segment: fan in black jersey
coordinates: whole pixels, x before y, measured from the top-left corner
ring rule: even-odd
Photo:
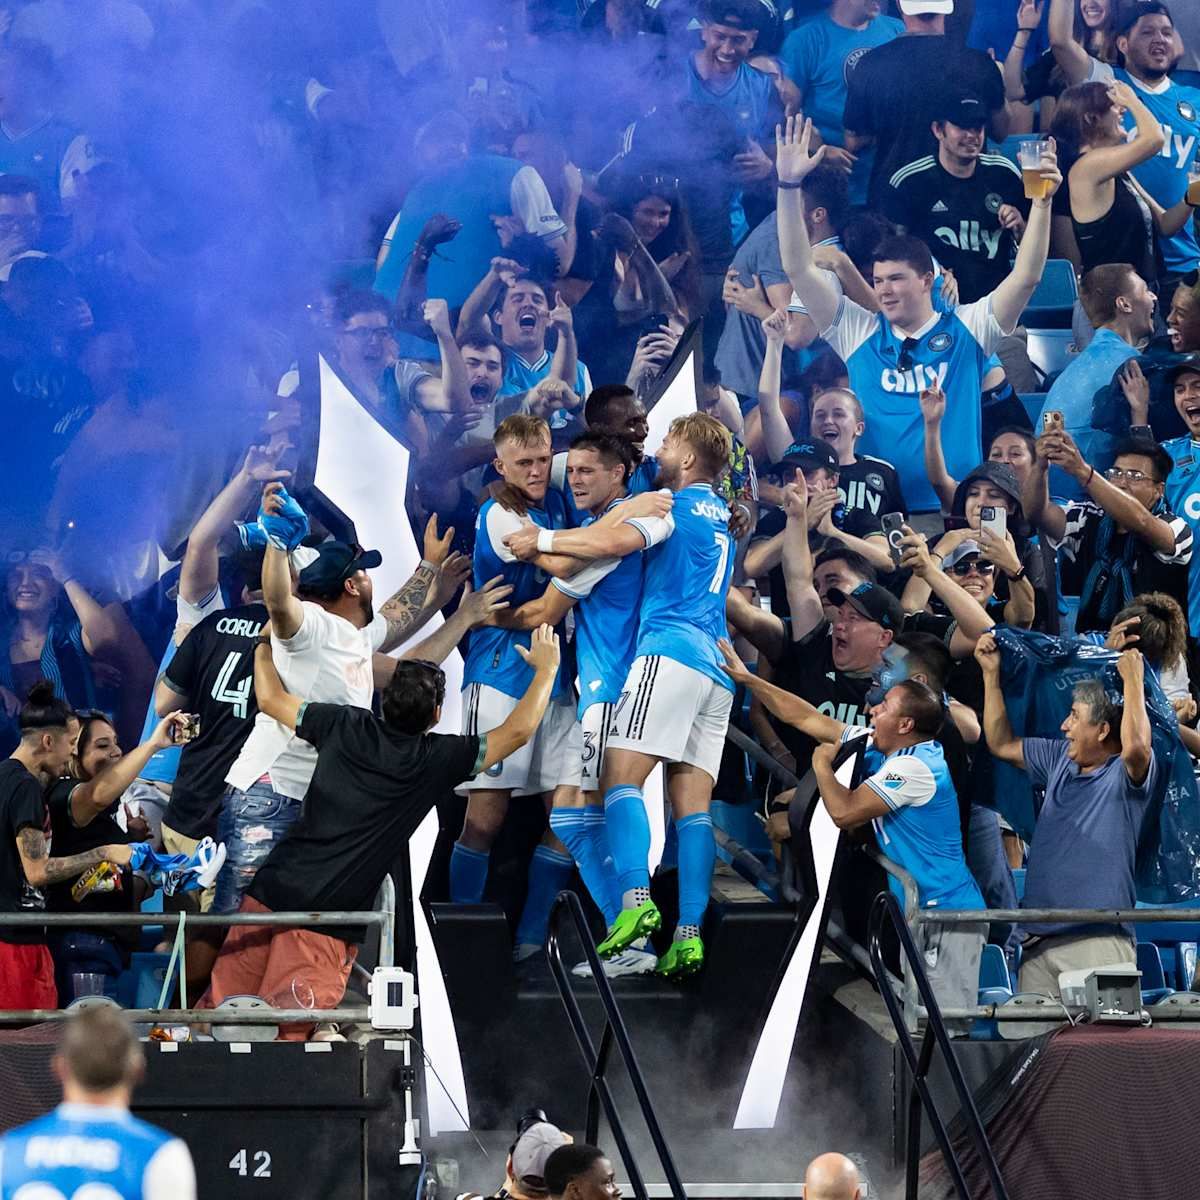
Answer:
[[[1018,167],[1004,155],[985,152],[987,105],[974,97],[957,97],[942,107],[932,126],[938,152],[911,161],[894,172],[881,198],[884,214],[911,234],[924,240],[944,268],[952,270],[959,286],[960,299],[968,304],[992,292],[1010,271],[1018,243],[1024,231],[1029,211]]]

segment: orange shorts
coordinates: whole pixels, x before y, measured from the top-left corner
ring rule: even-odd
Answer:
[[[230,928],[215,964],[209,988],[196,1006],[211,1009],[233,995],[256,995],[275,1008],[304,1008],[333,1009],[340,1003],[358,948],[340,939],[303,929],[243,925]],[[306,1041],[315,1027],[311,1023],[280,1025],[278,1040]],[[244,895],[239,908],[240,913],[258,913],[271,911],[252,897]]]
[[[59,1006],[52,958],[46,945],[13,943],[0,940],[0,1010],[54,1009]]]

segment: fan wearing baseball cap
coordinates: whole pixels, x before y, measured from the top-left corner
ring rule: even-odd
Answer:
[[[883,196],[883,213],[906,232],[922,239],[931,247],[942,267],[953,271],[962,301],[971,302],[994,290],[1008,272],[1030,210],[1017,166],[1003,155],[986,153],[986,132],[990,116],[987,105],[976,96],[963,93],[945,94],[931,128],[937,144],[936,153],[925,155],[900,167],[891,177]]]
[[[870,206],[880,210],[889,181],[900,168],[929,154],[936,154],[938,147],[930,127],[943,117],[947,100],[971,95],[983,105],[988,133],[1000,140],[1007,134],[1009,122],[1002,77],[994,61],[982,51],[948,43],[945,34],[946,17],[954,12],[953,0],[902,0],[900,7],[907,34],[867,53],[850,74],[844,115],[845,147],[854,153],[873,145],[877,151],[868,191]]]
[[[316,557],[300,570],[294,592],[289,554],[273,542],[265,548],[262,572],[263,598],[270,617],[273,658],[287,691],[303,699],[370,709],[374,690],[373,653],[393,650],[412,635],[455,593],[465,574],[466,561],[450,553],[453,528],[439,539],[435,517],[425,529],[423,559],[415,572],[376,614],[369,571],[382,565],[380,552],[333,539],[319,545]],[[228,775],[217,829],[226,840],[227,860],[215,887],[214,912],[235,912],[258,867],[297,818],[317,764],[316,748],[261,711]],[[262,511],[266,520],[286,506],[299,511],[277,482],[264,488]]]

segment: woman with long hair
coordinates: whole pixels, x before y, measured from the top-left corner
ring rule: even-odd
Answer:
[[[125,812],[122,824],[121,799],[155,752],[173,745],[173,731],[183,723],[184,714],[174,712],[159,722],[152,737],[124,756],[117,735],[107,715],[97,712],[79,713],[80,728],[67,775],[55,783],[46,796],[55,855],[80,854],[100,846],[147,840],[148,829],[144,821]],[[60,1004],[65,1006],[78,997],[78,975],[100,975],[105,995],[115,996],[116,980],[129,961],[129,953],[138,943],[137,930],[129,927],[69,929],[58,926],[50,931],[49,944],[54,964]],[[127,868],[108,881],[110,886],[77,897],[72,893],[78,881],[51,885],[47,890],[47,907],[51,912],[132,912],[148,890]]]
[[[1156,234],[1170,236],[1179,231],[1194,214],[1186,199],[1165,210],[1132,178],[1132,169],[1160,153],[1165,142],[1162,127],[1128,84],[1088,82],[1070,88],[1061,96],[1050,132],[1057,141],[1068,184],[1071,218],[1084,274],[1100,264],[1128,262],[1152,287],[1164,272]],[[1136,124],[1133,140],[1128,140],[1121,120],[1128,110]]]
[[[679,310],[688,319],[701,314],[700,252],[677,182],[657,177],[641,176],[630,184],[615,201],[613,210],[628,220],[671,287]],[[619,312],[626,303],[636,307],[639,296],[637,275],[627,269],[627,258],[618,253],[614,266],[619,282],[614,298]]]

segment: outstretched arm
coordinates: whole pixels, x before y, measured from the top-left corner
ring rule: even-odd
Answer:
[[[783,689],[751,672],[742,661],[728,640],[720,639],[718,646],[724,658],[724,669],[736,683],[746,686],[773,716],[819,742],[838,742],[848,726],[820,712],[806,700]]]
[[[1144,688],[1144,664],[1141,652],[1136,649],[1122,651],[1117,663],[1123,686],[1123,703],[1120,736],[1121,742],[1121,757],[1127,776],[1135,786],[1142,786],[1148,774],[1152,756],[1151,728],[1146,708]]]
[[[437,518],[435,513],[429,518],[424,534],[422,561],[409,579],[379,609],[387,624],[387,632],[378,649],[388,654],[419,630],[443,604],[448,603],[469,573],[471,563],[461,555],[450,555],[450,547],[455,532],[452,526],[439,538]]]
[[[129,863],[132,853],[129,845],[106,845],[71,856],[51,858],[43,830],[27,826],[17,831],[16,842],[24,876],[31,885],[40,889],[52,884],[72,880],[90,868],[106,861],[123,866]]]
[[[946,465],[941,437],[941,427],[945,411],[946,400],[944,392],[935,386],[921,392],[919,400],[922,413],[924,430],[924,459],[927,476],[945,513],[951,510],[958,483],[949,473]]]
[[[780,462],[793,440],[791,430],[782,412],[780,400],[782,369],[782,353],[788,327],[788,313],[784,310],[777,310],[761,322],[767,341],[758,387],[759,409],[763,439],[769,462]]]
[[[974,655],[981,667],[984,685],[983,733],[989,750],[993,756],[1018,768],[1024,769],[1023,740],[1014,736],[1009,720],[1000,683],[1000,653],[993,634],[987,633],[980,638]]]
[[[809,149],[812,137],[812,121],[788,116],[785,128],[776,127],[776,166],[779,179],[777,218],[782,264],[792,286],[819,332],[828,329],[837,311],[838,296],[815,264],[804,220],[804,205],[800,184],[824,157],[824,146],[810,156]]]
[[[160,721],[152,736],[111,766],[104,769],[94,777],[75,786],[71,791],[69,801],[72,820],[76,826],[85,826],[106,810],[121,796],[140,774],[153,754],[174,744],[172,730],[183,724],[183,715],[175,712]]]
[[[1074,32],[1076,5],[1077,0],[1051,0],[1048,28],[1049,39],[1052,52],[1069,85],[1081,84],[1088,78],[1091,68],[1090,57],[1082,45],[1075,39]]]

